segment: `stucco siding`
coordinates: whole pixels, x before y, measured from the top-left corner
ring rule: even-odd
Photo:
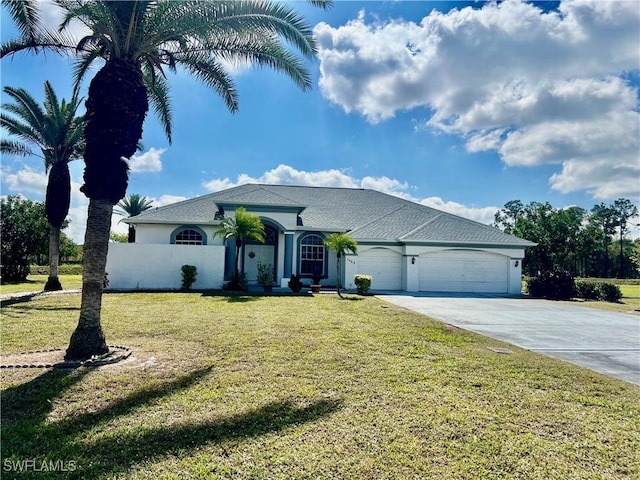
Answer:
[[[109,278],[109,288],[118,289],[180,289],[182,280],[181,266],[187,264],[197,266],[197,279],[191,288],[198,289],[216,289],[222,287],[224,274],[224,246],[203,246],[111,243],[109,247],[106,270]]]

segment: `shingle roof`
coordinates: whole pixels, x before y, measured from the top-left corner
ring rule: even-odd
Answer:
[[[148,223],[211,224],[219,204],[230,205],[262,205],[274,207],[300,207],[304,228],[332,231],[349,231],[350,235],[357,240],[409,242],[447,242],[518,246],[523,247],[535,245],[530,242],[505,233],[495,228],[467,219],[377,191],[366,189],[273,185],[247,184],[147,211],[130,220],[140,224]]]

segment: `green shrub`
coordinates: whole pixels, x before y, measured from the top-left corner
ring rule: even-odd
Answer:
[[[573,276],[568,271],[546,271],[533,278],[528,280],[527,285],[527,289],[530,295],[534,297],[554,299],[557,300],[569,299],[574,297],[576,288]]]
[[[184,265],[181,267],[182,275],[182,290],[190,290],[192,285],[196,281],[197,273],[197,267],[192,265]]]
[[[596,282],[581,280],[575,280],[576,293],[576,297],[588,300],[598,300],[600,292],[599,291],[599,284]]]
[[[603,301],[612,302],[618,302],[622,299],[622,294],[621,290],[618,285],[612,283],[606,282],[600,282],[597,284],[598,292],[598,299]]]
[[[296,274],[292,274],[288,283],[288,287],[295,293],[299,292],[303,287],[303,284],[300,277],[295,275]]]
[[[358,294],[363,294],[367,293],[370,289],[372,282],[372,276],[360,274],[356,274],[354,277],[354,282],[356,286]]]

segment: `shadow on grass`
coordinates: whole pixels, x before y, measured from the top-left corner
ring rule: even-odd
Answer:
[[[319,399],[306,406],[300,406],[288,401],[272,402],[250,411],[202,421],[193,421],[172,425],[168,423],[131,429],[118,428],[120,417],[123,424],[135,422],[136,410],[154,403],[158,400],[189,388],[210,373],[211,368],[205,368],[190,373],[174,380],[138,390],[97,412],[85,412],[58,420],[48,419],[56,398],[83,379],[89,369],[68,371],[52,370],[24,384],[6,389],[2,395],[2,437],[1,454],[3,462],[36,459],[36,463],[45,460],[75,461],[76,470],[66,472],[45,472],[39,471],[23,472],[19,478],[92,478],[112,476],[127,471],[138,464],[171,454],[188,454],[189,450],[206,444],[245,439],[283,430],[294,425],[314,421],[339,409],[342,402],[335,400]],[[84,394],[99,395],[99,391],[88,389]]]
[[[14,306],[12,310],[20,312],[41,311],[80,311],[80,306],[76,307],[58,306],[47,306],[35,304],[29,305],[20,305]],[[4,302],[1,306],[5,306]]]
[[[22,303],[30,302],[33,298],[42,294],[42,292],[33,292],[35,293],[21,294],[17,294],[14,297],[5,299],[0,302],[0,306],[3,307],[12,305]]]

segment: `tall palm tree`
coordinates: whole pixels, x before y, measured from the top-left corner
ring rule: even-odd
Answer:
[[[49,175],[45,200],[45,211],[49,226],[49,277],[43,289],[49,291],[62,289],[58,274],[60,251],[60,232],[69,211],[71,190],[70,174],[68,165],[70,161],[81,158],[84,150],[84,141],[83,132],[84,116],[75,116],[81,101],[76,91],[68,103],[64,98],[60,102],[48,80],[44,85],[45,98],[43,107],[25,90],[21,88],[4,87],[3,91],[13,99],[15,103],[1,105],[4,112],[0,115],[0,126],[16,139],[1,139],[0,150],[4,153],[25,156],[33,155],[43,159],[45,168]],[[35,146],[40,152],[35,151],[30,148]]]
[[[0,58],[26,50],[36,51],[43,50],[71,53],[79,58],[74,71],[78,83],[96,60],[102,66],[90,82],[86,110],[85,136],[86,140],[84,182],[81,191],[90,199],[84,245],[83,283],[80,317],[65,355],[67,360],[82,360],[108,351],[100,320],[102,292],[113,206],[125,196],[128,183],[128,159],[132,156],[142,135],[143,124],[150,102],[164,127],[167,137],[171,140],[171,112],[165,68],[175,73],[178,67],[196,77],[220,95],[231,112],[238,111],[238,94],[233,80],[224,66],[230,63],[251,64],[270,67],[288,76],[305,91],[311,87],[311,76],[296,52],[309,59],[315,56],[316,48],[310,25],[300,15],[287,5],[265,1],[202,1],[196,0],[118,1],[52,0],[66,14],[57,33],[40,24],[37,1],[3,0],[20,33],[19,39],[2,44]],[[78,20],[90,31],[89,35],[76,42],[62,31],[73,20]],[[327,6],[329,1],[311,0],[314,5]]]
[[[234,275],[233,286],[238,290],[240,281],[239,266],[239,261],[240,251],[244,241],[249,240],[253,240],[264,243],[265,237],[265,228],[260,218],[256,214],[247,213],[245,207],[240,207],[236,209],[234,217],[225,216],[222,220],[215,233],[214,236],[220,236],[226,241],[235,238],[235,243],[236,249],[235,256]]]
[[[333,233],[324,239],[324,245],[328,248],[336,252],[337,260],[336,264],[337,272],[336,280],[337,284],[337,292],[340,298],[344,298],[340,291],[340,271],[341,273],[340,265],[341,257],[345,255],[348,252],[355,254],[357,253],[357,241],[345,232],[343,233]]]
[[[153,202],[146,197],[133,193],[118,202],[117,206],[120,209],[114,210],[115,213],[130,218],[138,215],[144,211],[151,208]],[[128,243],[135,243],[135,227],[129,223],[128,230]]]

